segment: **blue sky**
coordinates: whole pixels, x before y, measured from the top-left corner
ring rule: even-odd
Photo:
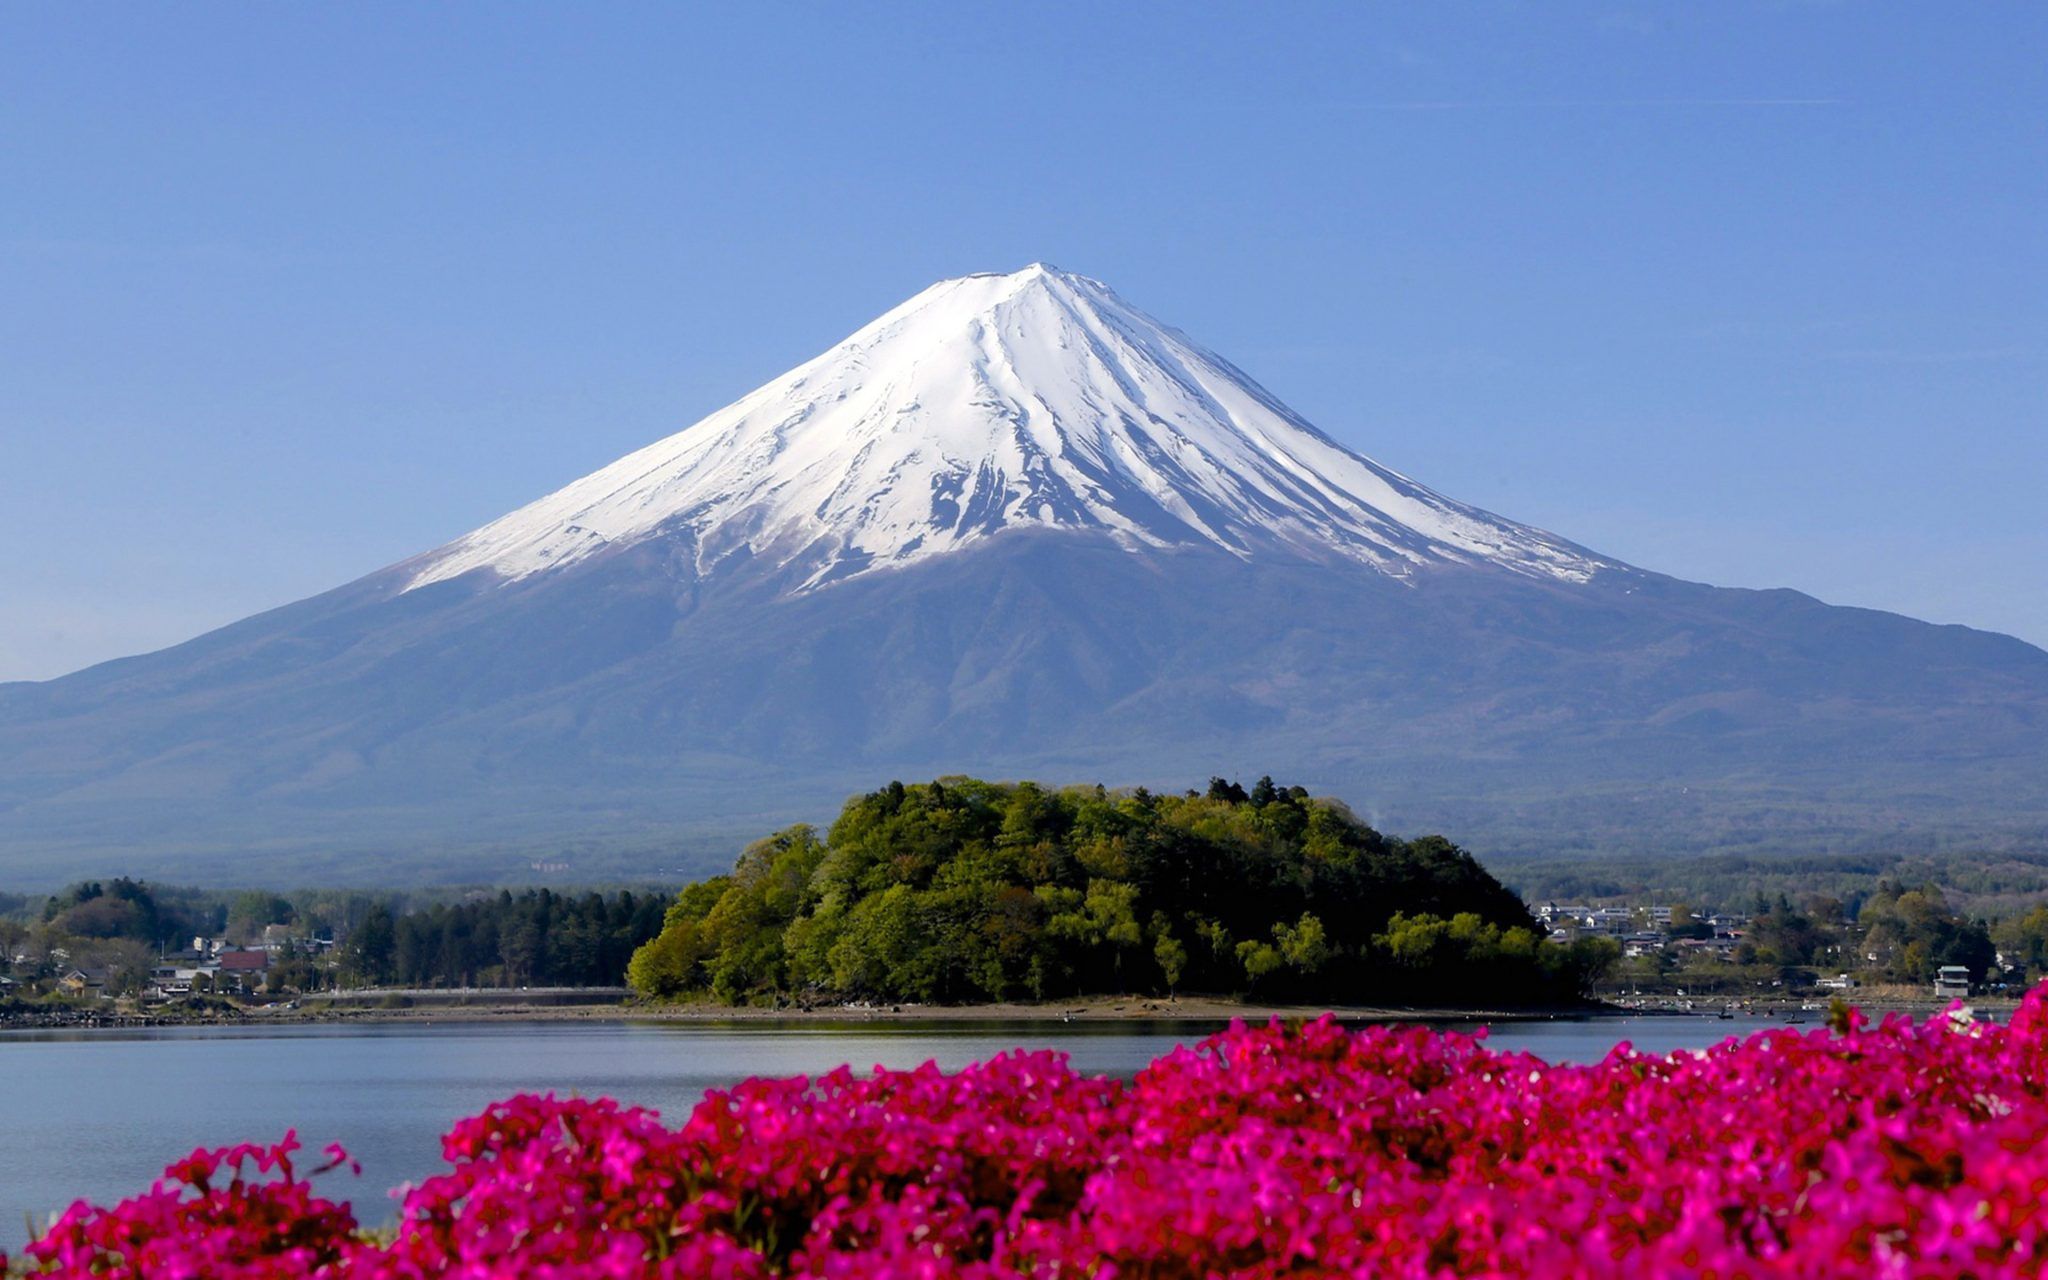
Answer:
[[[1441,490],[1650,568],[1725,585],[1792,585],[1827,599],[2048,638],[2048,7],[1794,4],[509,6],[0,5],[0,679],[40,677],[170,643],[431,547],[728,402],[937,278],[1046,260],[1092,275],[1229,357],[1334,436]]]

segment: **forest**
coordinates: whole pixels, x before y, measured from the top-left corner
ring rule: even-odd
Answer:
[[[655,999],[708,998],[731,1003],[850,1000],[964,1002],[1059,998],[1092,993],[1232,993],[1277,1000],[1505,1006],[1572,1003],[1615,961],[1616,947],[1605,939],[1551,946],[1523,903],[1466,852],[1440,836],[1395,840],[1362,823],[1341,803],[1262,778],[1251,788],[1221,779],[1183,795],[949,778],[921,784],[896,783],[849,801],[826,833],[795,825],[748,846],[731,873],[687,886],[668,909],[660,934],[634,954],[627,976],[638,992]]]
[[[660,896],[632,893],[563,895],[544,889],[496,895],[459,903],[442,903],[398,914],[378,903],[341,944],[341,970],[346,981],[373,986],[617,986],[635,949],[655,936],[665,913]]]

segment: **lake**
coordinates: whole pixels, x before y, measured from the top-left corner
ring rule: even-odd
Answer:
[[[28,1226],[80,1196],[104,1202],[143,1190],[167,1163],[200,1146],[274,1140],[293,1127],[314,1157],[327,1142],[341,1141],[364,1167],[360,1180],[332,1173],[326,1195],[352,1200],[365,1223],[386,1221],[385,1189],[440,1171],[439,1137],[453,1121],[515,1092],[536,1091],[606,1096],[657,1109],[677,1124],[707,1091],[755,1075],[817,1074],[844,1063],[908,1068],[930,1059],[953,1069],[1013,1047],[1064,1049],[1080,1071],[1128,1076],[1176,1044],[1198,1039],[1219,1027],[1184,1023],[900,1023],[850,1026],[672,1023],[472,1023],[448,1022],[0,1033],[0,1251],[15,1252],[27,1239]],[[1700,1047],[1771,1023],[1679,1017],[1631,1017],[1507,1024],[1495,1028],[1489,1043],[1564,1062],[1597,1060],[1624,1038],[1645,1052]]]

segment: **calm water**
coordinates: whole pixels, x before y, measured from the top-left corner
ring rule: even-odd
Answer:
[[[451,1122],[516,1091],[605,1095],[654,1108],[678,1122],[707,1090],[754,1075],[815,1074],[838,1065],[912,1067],[928,1059],[953,1069],[1010,1047],[1053,1047],[1069,1052],[1078,1071],[1129,1075],[1176,1043],[1198,1039],[1217,1028],[1191,1024],[1052,1025],[1035,1023],[840,1028],[663,1024],[451,1024],[0,1033],[0,1251],[17,1251],[29,1227],[79,1196],[107,1202],[144,1189],[165,1164],[201,1145],[273,1139],[294,1126],[310,1151],[340,1140],[363,1165],[362,1178],[327,1194],[353,1199],[363,1221],[383,1221],[384,1189],[440,1170],[439,1136]],[[1624,1038],[1646,1052],[1703,1046],[1765,1023],[1651,1017],[1506,1025],[1494,1029],[1490,1043],[1562,1062],[1596,1060]]]

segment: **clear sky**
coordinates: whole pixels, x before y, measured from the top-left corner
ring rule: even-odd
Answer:
[[[2039,4],[965,5],[0,5],[0,679],[41,677],[175,641],[427,549],[723,405],[937,278],[1046,260],[1091,275],[1230,358],[1337,438],[1443,491],[1653,569],[1721,584],[1767,586],[2048,639],[2048,7]]]

